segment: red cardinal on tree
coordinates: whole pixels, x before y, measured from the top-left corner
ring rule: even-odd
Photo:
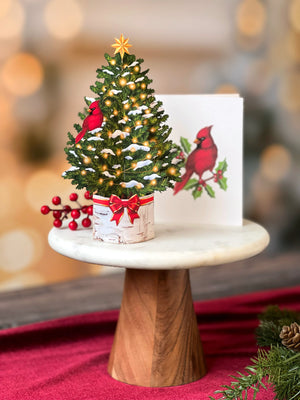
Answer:
[[[212,125],[204,128],[199,131],[196,138],[194,142],[197,146],[195,150],[188,156],[187,161],[185,167],[186,171],[182,177],[181,181],[176,183],[174,189],[174,195],[184,188],[184,187],[194,172],[199,175],[199,181],[205,171],[212,171],[215,165],[218,151],[216,146],[211,135]]]
[[[101,127],[103,120],[103,115],[101,110],[99,106],[99,101],[95,101],[90,104],[88,111],[90,114],[84,119],[81,132],[77,135],[75,139],[75,143],[78,143],[83,137],[87,132]]]

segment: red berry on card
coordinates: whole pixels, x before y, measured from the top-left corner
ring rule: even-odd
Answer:
[[[88,228],[91,224],[91,220],[88,218],[84,218],[82,221],[82,223],[83,227]]]
[[[87,214],[89,215],[93,215],[93,206],[88,206],[87,209]]]
[[[220,176],[223,172],[222,170],[218,170],[217,172]]]
[[[69,197],[70,201],[76,201],[78,199],[78,195],[75,193],[71,193]]]
[[[59,219],[60,218],[62,214],[61,211],[58,210],[54,210],[53,213],[53,217],[57,219]]]
[[[78,226],[77,222],[73,220],[73,222],[72,220],[69,224],[69,228],[72,230],[76,230]]]
[[[50,208],[46,205],[45,205],[41,207],[41,213],[45,215],[49,213],[50,212]]]
[[[81,210],[82,212],[82,213],[86,214],[87,212],[88,206],[83,206]]]
[[[62,221],[59,219],[54,219],[53,224],[56,228],[60,228],[62,225]]]
[[[78,219],[80,216],[80,211],[76,209],[75,209],[71,211],[71,215],[73,219]]]
[[[223,175],[220,174],[219,178],[220,180],[223,179]]]
[[[196,189],[199,191],[202,191],[202,186],[200,186]]]
[[[58,196],[56,196],[52,198],[52,203],[55,205],[59,205],[61,202],[61,198]]]
[[[89,200],[90,200],[94,197],[93,196],[90,192],[91,191],[86,191],[84,195],[85,198]]]

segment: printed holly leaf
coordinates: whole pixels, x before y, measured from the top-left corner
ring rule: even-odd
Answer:
[[[228,165],[226,159],[223,160],[225,161],[219,162],[219,163],[215,170],[218,171],[218,170],[222,170],[223,172],[224,173],[227,169]]]
[[[222,190],[226,191],[228,186],[227,183],[227,178],[223,177],[222,179],[218,180],[218,183],[221,189],[224,189]]]
[[[198,187],[197,187],[193,190],[192,194],[194,199],[196,199],[200,197],[201,197],[203,190],[200,190],[199,192]]]
[[[188,154],[190,153],[192,145],[189,143],[188,139],[187,139],[183,137],[180,138],[180,143],[185,153]]]
[[[84,115],[86,114],[84,114],[80,112],[79,111],[78,116],[83,120],[84,120],[86,116]]]
[[[186,183],[186,185],[184,186],[184,190],[188,190],[193,188],[198,185],[198,180],[195,178],[191,179]]]
[[[205,187],[204,187],[207,193],[210,197],[215,198],[215,193],[211,186],[207,184]]]

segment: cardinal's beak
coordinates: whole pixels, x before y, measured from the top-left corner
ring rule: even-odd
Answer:
[[[93,111],[89,108],[87,111],[90,113]]]
[[[196,138],[193,143],[199,144],[200,143],[199,139]]]

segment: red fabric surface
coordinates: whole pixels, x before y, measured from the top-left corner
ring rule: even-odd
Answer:
[[[276,304],[283,307],[300,310],[299,298],[300,287],[257,293],[217,300],[196,303],[195,306],[207,364],[207,375],[199,381],[186,385],[168,388],[147,388],[131,386],[114,380],[108,375],[106,368],[118,315],[118,311],[101,312],[61,319],[3,331],[0,332],[0,400],[90,400],[109,399],[113,400],[136,399],[170,399],[174,400],[195,399],[200,400],[205,399],[223,384],[231,382],[228,375],[240,370],[249,363],[249,359],[256,353],[254,331],[258,323],[257,316],[267,304]],[[271,390],[260,392],[257,400],[272,400],[274,395]]]

